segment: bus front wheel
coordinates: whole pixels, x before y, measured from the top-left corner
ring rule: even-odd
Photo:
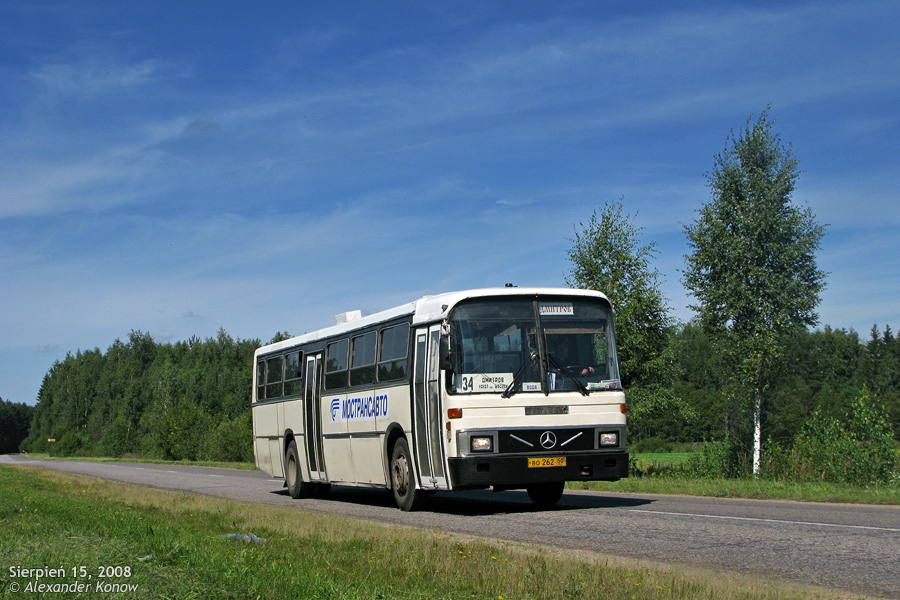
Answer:
[[[421,503],[423,496],[422,492],[416,490],[411,456],[407,440],[401,437],[396,442],[393,448],[391,460],[391,482],[394,499],[398,507],[404,511],[409,511],[418,507]]]
[[[565,482],[551,482],[529,485],[526,489],[529,497],[534,504],[541,506],[550,506],[554,505],[561,499],[565,486]]]

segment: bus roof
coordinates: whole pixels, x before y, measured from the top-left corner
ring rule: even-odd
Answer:
[[[255,351],[257,355],[269,353],[331,337],[337,336],[401,317],[411,315],[413,325],[435,322],[445,318],[449,311],[459,302],[467,299],[483,297],[552,296],[590,297],[609,301],[604,294],[599,291],[567,288],[529,287],[504,287],[502,288],[486,288],[449,292],[431,296],[425,296],[415,301],[369,315],[357,318],[262,347]]]

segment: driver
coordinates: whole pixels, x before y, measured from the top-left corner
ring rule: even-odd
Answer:
[[[595,368],[591,366],[580,367],[580,366],[573,367],[568,364],[571,362],[569,345],[563,337],[557,337],[551,344],[552,349],[551,354],[560,366],[564,367],[571,373],[575,375],[588,376],[595,373]]]

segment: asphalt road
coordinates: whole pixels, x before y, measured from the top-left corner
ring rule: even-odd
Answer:
[[[29,464],[113,480],[256,503],[288,506],[403,525],[424,527],[472,535],[590,551],[670,563],[678,563],[770,576],[793,582],[834,588],[875,596],[900,599],[900,507],[892,507],[723,499],[643,494],[620,494],[567,491],[558,506],[546,511],[534,508],[524,492],[468,492],[436,495],[422,511],[407,514],[398,510],[384,491],[335,487],[327,499],[291,500],[280,481],[260,472],[212,468],[123,463],[95,463],[71,461],[40,461],[15,455],[0,456],[0,464]]]

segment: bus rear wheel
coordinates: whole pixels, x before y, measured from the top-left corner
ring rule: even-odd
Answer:
[[[289,445],[285,457],[285,476],[288,489],[291,498],[296,499],[310,497],[312,490],[310,484],[303,481],[300,465],[299,456],[295,441],[292,440]]]
[[[529,497],[534,504],[541,506],[550,506],[554,505],[561,499],[565,486],[565,482],[551,482],[529,485],[526,489]]]
[[[404,511],[412,511],[422,503],[423,493],[416,490],[412,464],[412,459],[406,439],[400,438],[396,442],[393,448],[390,466],[392,491],[397,506]]]

